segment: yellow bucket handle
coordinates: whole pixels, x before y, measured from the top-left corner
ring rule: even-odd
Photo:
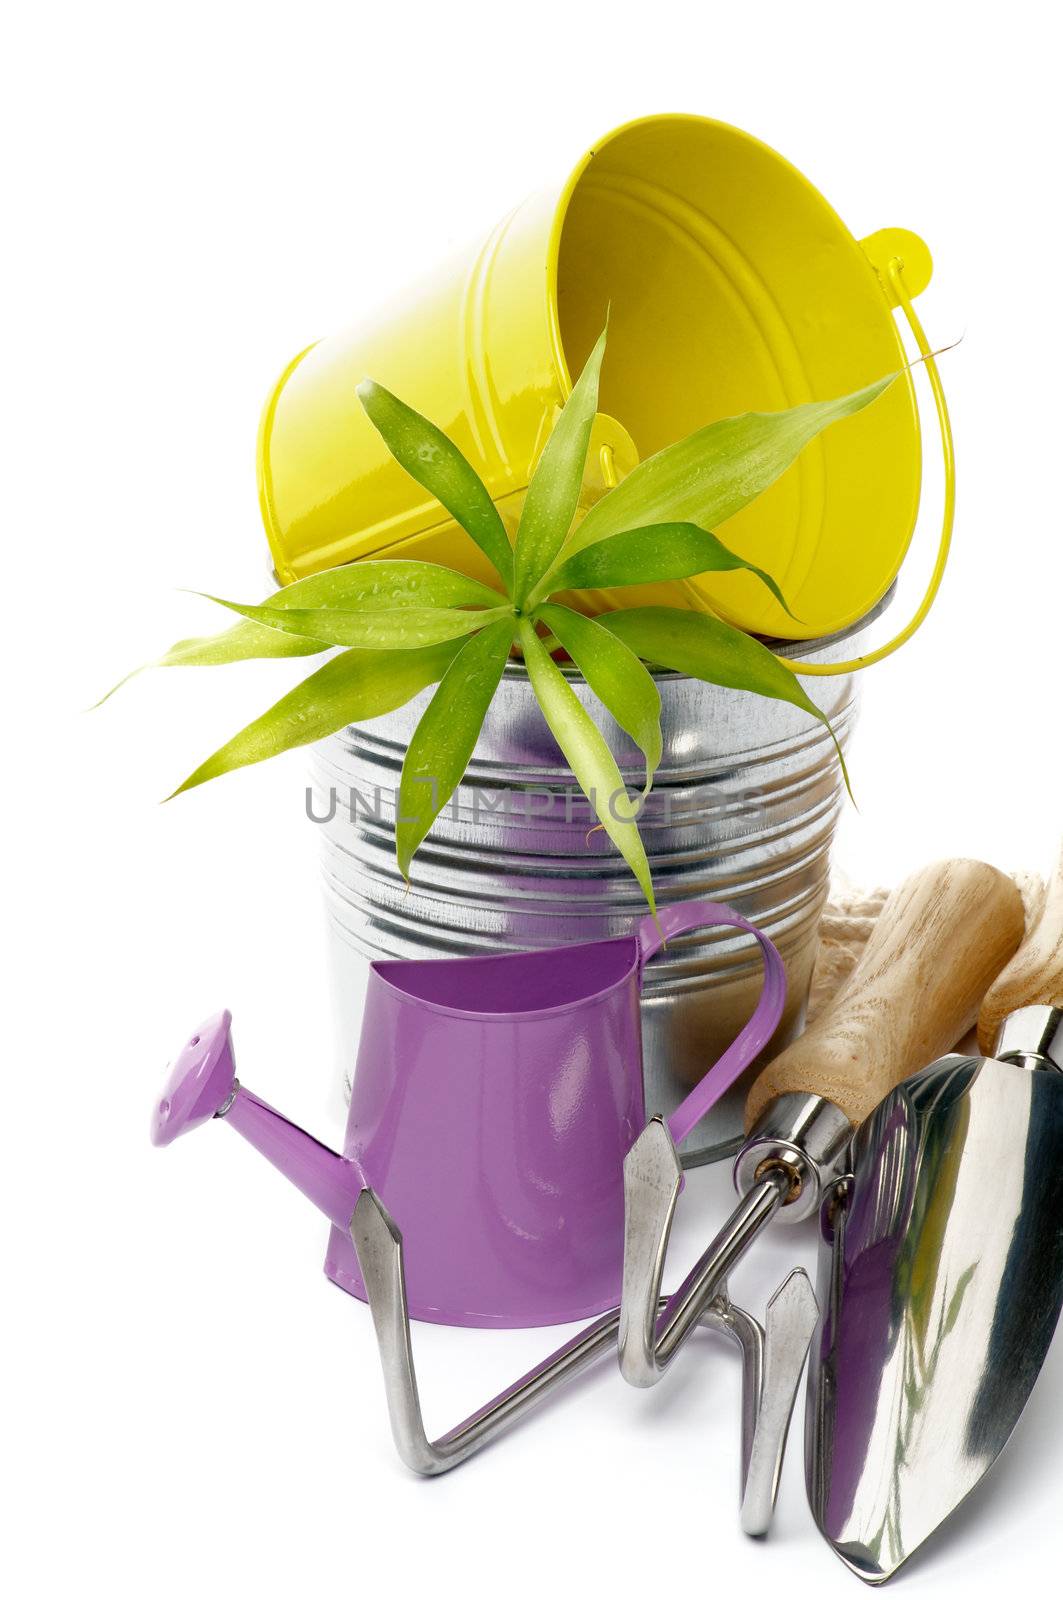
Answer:
[[[868,667],[886,658],[911,639],[925,620],[936,598],[947,564],[953,532],[955,509],[955,466],[952,430],[945,394],[934,355],[903,282],[903,261],[895,256],[887,267],[890,285],[903,312],[922,356],[932,390],[941,438],[944,462],[944,501],[942,527],[934,567],[923,598],[908,624],[891,640],[867,654],[848,661],[829,663],[794,661],[781,656],[776,658],[788,669],[803,676],[828,676],[848,674]]]

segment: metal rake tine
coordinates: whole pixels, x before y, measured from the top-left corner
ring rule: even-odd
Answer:
[[[767,1533],[772,1519],[791,1416],[807,1352],[818,1318],[817,1302],[809,1280],[802,1268],[791,1273],[769,1301],[765,1329],[750,1312],[730,1300],[724,1288],[703,1315],[703,1323],[729,1335],[741,1347],[743,1358],[742,1401],[742,1460],[741,1527],[747,1535],[758,1537]]]
[[[364,1282],[382,1363],[391,1428],[400,1457],[415,1471],[429,1475],[443,1469],[436,1464],[436,1455],[425,1434],[412,1351],[404,1273],[402,1235],[372,1189],[362,1189],[351,1220],[350,1231]]]
[[[620,1368],[625,1380],[638,1387],[649,1387],[658,1382],[684,1343],[723,1290],[729,1273],[778,1206],[785,1179],[779,1174],[758,1184],[739,1202],[732,1214],[661,1311],[661,1287],[671,1228],[682,1180],[682,1171],[671,1134],[660,1117],[653,1118],[635,1142],[624,1162],[625,1214],[624,1256],[619,1341]]]
[[[726,1334],[740,1346],[743,1360],[742,1391],[741,1481],[744,1496],[753,1448],[764,1367],[764,1330],[753,1315],[731,1301],[725,1286],[703,1315],[703,1324]]]
[[[673,1140],[661,1117],[651,1119],[624,1159],[625,1222],[623,1271],[618,1340],[620,1369],[627,1382],[646,1388],[657,1381],[667,1363],[659,1359],[656,1343],[656,1321],[668,1243],[682,1181],[682,1171]]]
[[[763,1355],[755,1402],[752,1435],[744,1472],[741,1508],[741,1528],[747,1535],[758,1537],[767,1533],[772,1519],[791,1418],[808,1351],[818,1320],[818,1305],[809,1278],[803,1269],[794,1269],[769,1301],[762,1343]],[[750,1414],[744,1397],[744,1416]]]
[[[430,1477],[450,1470],[474,1454],[600,1356],[613,1343],[619,1320],[619,1308],[607,1313],[446,1434],[431,1442],[425,1431],[414,1366],[403,1265],[402,1235],[373,1190],[366,1188],[359,1195],[350,1228],[376,1332],[392,1432],[400,1458],[413,1471]]]

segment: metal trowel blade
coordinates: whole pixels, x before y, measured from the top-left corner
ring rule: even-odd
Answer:
[[[823,1318],[810,1369],[806,1451],[809,1500],[819,1528],[845,1563],[866,1582],[880,1583],[897,1570],[974,1488],[1002,1451],[1029,1397],[1052,1339],[1063,1297],[1063,1075],[993,1060],[951,1056],[910,1079],[888,1096],[855,1137],[850,1177],[824,1212],[825,1251],[820,1296]]]

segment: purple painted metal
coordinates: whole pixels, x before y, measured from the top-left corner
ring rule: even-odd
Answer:
[[[336,1225],[347,1228],[360,1192],[368,1183],[356,1162],[339,1155],[288,1120],[273,1108],[240,1086],[225,1117],[228,1123],[284,1174],[306,1197]]]
[[[666,1120],[675,1145],[679,1146],[702,1118],[718,1102],[772,1038],[783,1012],[787,991],[786,968],[772,940],[728,906],[706,901],[694,901],[661,909],[656,920],[645,917],[637,929],[641,953],[640,970],[674,936],[712,925],[738,927],[752,934],[760,945],[764,966],[764,983],[754,1013],[736,1038]]]
[[[786,985],[783,964],[771,941],[726,906],[694,901],[645,919],[636,935],[546,951],[448,960],[376,962],[371,970],[343,1154],[338,1157],[234,1082],[227,1012],[213,1020],[208,1064],[201,1059],[206,1030],[178,1058],[152,1129],[154,1142],[165,1143],[218,1111],[298,1186],[333,1222],[325,1265],[327,1274],[351,1294],[366,1297],[348,1226],[360,1189],[372,1185],[404,1233],[411,1316],[461,1326],[517,1327],[580,1320],[614,1307],[619,1299],[623,1243],[623,1158],[645,1123],[639,998],[643,968],[669,937],[708,924],[739,926],[757,936],[765,959],[765,982],[755,1013],[739,1037],[668,1121],[678,1141],[715,1102],[770,1038],[782,1013]]]
[[[151,1142],[157,1146],[165,1146],[184,1133],[215,1116],[231,1093],[235,1078],[234,1060],[230,1036],[231,1012],[222,1010],[209,1018],[185,1044],[170,1069],[162,1096],[154,1109],[151,1125]]]

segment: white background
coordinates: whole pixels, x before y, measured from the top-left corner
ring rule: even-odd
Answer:
[[[862,809],[846,820],[838,859],[859,881],[889,881],[938,853],[977,853],[1005,867],[1047,867],[1060,829],[1059,53],[1043,34],[1040,5],[612,4],[185,4],[34,5],[5,27],[0,105],[5,125],[3,413],[6,1010],[4,1124],[4,1561],[9,1595],[233,1595],[645,1593],[658,1586],[853,1596],[857,1588],[813,1531],[792,1449],[773,1535],[762,1548],[743,1542],[736,1522],[737,1368],[729,1348],[706,1340],[651,1394],[627,1390],[609,1364],[559,1407],[446,1480],[415,1481],[392,1454],[366,1310],[321,1278],[324,1225],[245,1145],[218,1126],[159,1154],[147,1145],[146,1119],[168,1056],[206,1012],[232,1006],[244,1081],[326,1137],[340,1138],[312,832],[301,816],[305,765],[300,754],[161,807],[156,803],[191,766],[289,683],[290,665],[144,676],[98,714],[82,709],[128,668],[216,619],[182,585],[253,597],[268,573],[252,470],[257,411],[276,373],[296,350],[349,321],[490,224],[617,122],[654,110],[700,111],[751,129],[810,174],[859,236],[889,223],[918,229],[933,246],[937,276],[921,305],[934,342],[965,341],[946,361],[962,475],[957,550],[944,594],[923,636],[871,676],[852,764]],[[904,1580],[905,1592],[985,1596],[1055,1581],[1060,1479],[1061,1340],[1009,1456]],[[446,1427],[552,1346],[552,1332],[490,1334],[416,1329],[429,1424]],[[754,1309],[810,1239],[780,1232],[734,1283]],[[728,1200],[723,1170],[698,1175],[683,1203],[688,1250]],[[908,593],[936,536],[932,481]]]

